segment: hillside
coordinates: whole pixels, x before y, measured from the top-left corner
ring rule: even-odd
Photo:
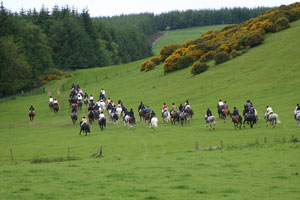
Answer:
[[[140,61],[118,66],[81,70],[75,71],[79,75],[51,82],[45,86],[48,94],[30,95],[0,102],[0,177],[3,184],[0,188],[0,196],[7,199],[172,199],[299,199],[300,194],[299,185],[299,143],[290,141],[292,135],[299,139],[300,133],[293,118],[293,111],[300,98],[298,88],[300,84],[300,56],[300,21],[292,22],[290,28],[277,33],[267,35],[263,44],[250,50],[244,54],[196,76],[191,76],[190,67],[164,76],[162,64],[146,74],[139,71]],[[79,84],[83,91],[98,97],[101,88],[105,88],[107,95],[115,101],[121,99],[127,108],[133,108],[137,117],[136,111],[140,101],[151,107],[159,115],[163,102],[170,106],[173,102],[178,105],[188,99],[196,115],[190,124],[183,127],[160,123],[157,131],[152,131],[147,124],[139,123],[135,129],[127,130],[122,123],[116,124],[109,123],[105,131],[101,133],[97,124],[91,126],[91,133],[88,137],[78,136],[79,127],[71,125],[70,110],[67,100],[72,83]],[[253,102],[259,113],[259,120],[253,129],[234,130],[232,123],[224,123],[218,119],[215,131],[208,131],[205,127],[203,116],[207,108],[211,108],[215,116],[217,103],[220,98],[227,101],[231,109],[236,105],[242,113],[242,105],[249,99]],[[267,104],[279,115],[281,122],[275,129],[264,127],[263,117]],[[79,159],[74,161],[31,164],[33,158],[41,157],[48,158],[66,157],[70,146],[70,155]],[[60,110],[56,116],[48,109],[48,97],[50,93],[59,100]],[[224,143],[224,149],[213,151],[202,151],[193,149],[197,140],[200,146],[220,145],[221,139]],[[34,122],[30,123],[27,114],[29,106],[34,104],[37,114]],[[102,144],[104,156],[98,159],[93,158]],[[87,114],[86,109],[78,113],[80,117]],[[11,160],[10,149],[13,150],[14,160]],[[62,85],[66,88],[64,92]]]

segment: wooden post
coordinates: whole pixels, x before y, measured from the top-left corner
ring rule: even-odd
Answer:
[[[221,139],[221,148],[223,148],[223,141]]]
[[[102,155],[102,145],[100,145],[100,152],[99,153],[101,157]]]
[[[70,158],[69,153],[70,155],[70,147],[68,145],[68,158]]]
[[[264,143],[267,143],[267,137],[264,137]]]
[[[11,156],[11,160],[13,160],[13,151],[14,150],[10,149]]]

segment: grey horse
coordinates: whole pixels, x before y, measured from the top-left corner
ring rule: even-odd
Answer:
[[[280,121],[278,117],[278,114],[274,113],[271,113],[267,118],[267,112],[266,114],[265,112],[264,117],[266,120],[265,124],[267,125],[265,126],[268,126],[268,122],[270,122],[270,125],[274,128],[278,122],[279,124],[280,122]]]
[[[209,130],[213,129],[214,131],[215,128],[216,120],[215,116],[211,116],[207,117],[207,115],[205,115],[206,125],[207,128],[209,123]]]
[[[294,111],[294,113],[296,117],[295,116],[296,122],[296,123],[298,126],[299,128],[300,126],[300,111],[296,112],[298,111]]]

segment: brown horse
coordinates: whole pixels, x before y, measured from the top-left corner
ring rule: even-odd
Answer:
[[[149,124],[150,122],[150,116],[151,118],[150,112],[146,112],[148,113],[145,113],[144,118],[146,124],[147,120]]]
[[[224,119],[224,124],[226,121],[225,122],[226,118],[230,118],[229,117],[231,118],[232,116],[231,111],[228,109],[224,108],[222,111],[221,116],[222,119]]]
[[[89,123],[92,124],[94,120],[94,113],[91,109],[88,113],[88,115]]]
[[[74,112],[71,114],[71,118],[74,125],[75,124],[77,120],[77,114],[78,113]]]
[[[73,98],[69,98],[68,100],[69,104],[70,108],[73,102]]]
[[[59,106],[58,105],[54,105],[53,109],[55,114],[59,111]]]
[[[35,111],[34,110],[30,110],[29,113],[30,122],[31,120],[32,122],[35,115]]]
[[[139,112],[140,121],[142,121],[142,119],[145,120],[145,115],[143,114],[145,114],[143,109],[140,109]]]
[[[82,101],[78,101],[78,109],[81,110],[82,108]]]
[[[77,113],[78,109],[78,104],[76,103],[72,103],[72,107],[71,105],[72,109],[75,108]]]
[[[189,114],[190,118],[192,119],[193,114],[194,114],[192,109],[188,107],[188,108],[185,109],[185,112]]]
[[[50,102],[49,105],[50,110],[52,111],[54,109],[54,105],[53,102]]]
[[[176,120],[179,125],[179,115],[177,111],[171,111],[171,124],[174,124],[175,126],[176,122]]]
[[[232,120],[234,124],[235,130],[237,128],[241,129],[242,123],[242,116],[238,115],[235,115],[232,119]]]

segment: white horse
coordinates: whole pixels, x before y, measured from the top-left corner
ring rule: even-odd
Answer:
[[[127,126],[129,130],[129,125],[130,125],[129,121],[130,117],[131,116],[127,115],[124,117],[124,126]]]
[[[205,116],[206,124],[206,128],[207,128],[209,123],[209,130],[213,129],[214,131],[215,128],[216,120],[215,116],[211,116],[207,117],[206,113]]]
[[[117,114],[119,118],[121,117],[122,109],[119,105],[116,109],[116,114]]]
[[[166,110],[165,109],[162,113],[163,122],[167,121],[166,122],[168,123],[170,121],[171,117],[170,112]]]
[[[158,126],[158,118],[156,117],[152,117],[150,125],[150,129],[151,127],[154,131]]]
[[[100,101],[100,105],[99,105],[102,110],[104,111],[106,109],[105,104],[105,102],[104,101]]]
[[[268,126],[268,122],[270,122],[270,125],[274,128],[278,122],[279,124],[280,122],[280,121],[277,114],[275,113],[270,114],[267,118],[267,112],[266,114],[265,112],[264,117],[266,120],[265,125],[266,123],[267,128]]]
[[[296,118],[296,125],[297,123],[299,128],[300,126],[300,111],[298,110],[294,110],[295,120]]]

